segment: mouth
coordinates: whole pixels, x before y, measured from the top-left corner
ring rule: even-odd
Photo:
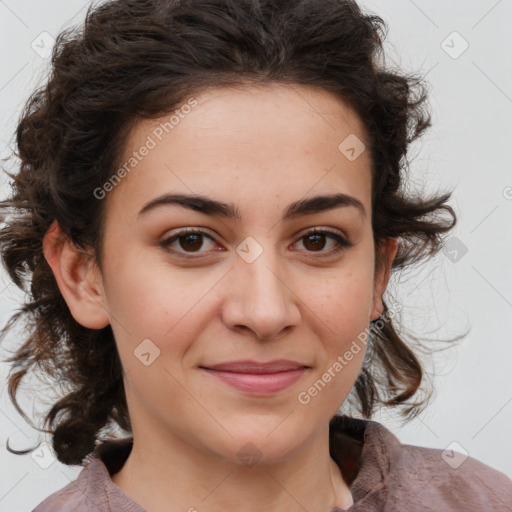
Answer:
[[[236,361],[218,364],[211,366],[200,366],[200,368],[221,381],[241,391],[253,394],[257,394],[266,395],[279,392],[295,384],[311,367],[298,362],[283,360],[277,360],[268,362],[242,361]]]

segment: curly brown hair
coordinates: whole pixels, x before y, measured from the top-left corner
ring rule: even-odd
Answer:
[[[66,389],[44,418],[59,460],[65,464],[81,464],[106,430],[116,424],[127,432],[132,432],[123,383],[123,370],[110,326],[96,330],[85,328],[74,320],[42,251],[43,238],[54,220],[78,248],[92,248],[101,269],[104,203],[93,192],[110,178],[118,165],[130,129],[138,120],[155,118],[174,111],[187,98],[211,87],[279,83],[315,86],[335,93],[355,108],[367,131],[372,164],[372,222],[375,246],[394,236],[401,243],[392,267],[395,271],[433,256],[444,244],[444,236],[456,223],[455,213],[447,203],[451,192],[428,197],[405,194],[404,182],[410,166],[407,156],[408,146],[432,124],[427,103],[429,91],[422,77],[390,69],[381,58],[388,25],[378,16],[363,12],[354,0],[116,0],[89,7],[84,25],[65,30],[58,36],[52,55],[50,77],[28,99],[16,129],[16,156],[20,161],[18,173],[10,173],[13,193],[1,202],[0,253],[11,280],[28,295],[28,299],[2,330],[2,337],[21,319],[28,337],[7,362],[13,363],[8,383],[9,394],[18,412],[31,423],[15,399],[20,382],[31,371],[42,371]],[[360,414],[370,419],[377,405],[396,406],[410,420],[426,405],[432,393],[424,390],[426,373],[411,347],[417,339],[406,340],[389,319],[380,329],[373,329],[368,355],[352,391]],[[424,399],[413,400],[422,390]],[[384,300],[384,315],[390,310]]]

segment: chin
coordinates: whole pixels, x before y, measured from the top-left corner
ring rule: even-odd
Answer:
[[[233,437],[229,438],[224,436],[224,451],[221,455],[234,463],[249,467],[256,465],[269,465],[278,463],[287,457],[301,447],[302,440],[294,436],[289,436],[289,430],[282,425],[278,427],[281,420],[276,421],[274,417],[274,421],[251,422],[250,429],[243,426],[232,427],[227,429]],[[217,445],[216,452],[220,451]]]

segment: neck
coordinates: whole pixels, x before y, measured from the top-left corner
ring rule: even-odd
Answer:
[[[234,510],[241,512],[251,512],[255,510],[301,512],[329,512],[336,506],[347,510],[353,503],[351,493],[337,465],[329,454],[328,428],[298,451],[281,460],[262,463],[237,463],[191,445],[176,437],[153,437],[138,435],[134,429],[132,450],[121,470],[112,477],[113,482],[131,499],[150,512],[196,512],[200,511],[219,512]]]

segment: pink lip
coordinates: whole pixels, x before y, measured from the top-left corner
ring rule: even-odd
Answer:
[[[278,392],[294,384],[305,372],[310,367],[291,361],[280,360],[263,363],[251,361],[235,361],[202,368],[224,382],[242,391],[253,393],[266,394]]]

